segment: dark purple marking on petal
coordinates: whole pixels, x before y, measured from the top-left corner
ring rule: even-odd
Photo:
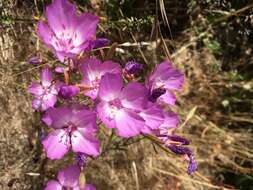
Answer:
[[[154,89],[151,93],[149,97],[149,99],[151,102],[155,102],[160,96],[166,93],[166,89],[164,88],[156,88],[158,89]]]

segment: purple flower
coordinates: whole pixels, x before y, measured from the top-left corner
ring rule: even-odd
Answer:
[[[53,131],[44,139],[42,143],[46,152],[48,158],[53,159],[61,159],[70,149],[77,153],[82,153],[93,156],[98,156],[100,153],[99,142],[95,136],[97,131],[96,120],[96,113],[88,110],[82,105],[75,104],[70,106],[62,106],[58,108],[52,108],[48,110],[44,115],[42,119]]]
[[[173,92],[171,91],[175,90],[179,90],[182,86],[184,79],[184,75],[178,70],[173,68],[170,62],[168,61],[164,61],[157,66],[151,74],[146,82],[146,86],[150,89],[150,98],[154,103],[156,97],[158,100],[174,106],[176,99],[176,98]]]
[[[84,188],[80,188],[79,184],[80,168],[77,166],[73,165],[60,170],[57,176],[57,180],[50,180],[48,181],[46,187],[45,186],[44,190],[63,190],[67,189],[78,190],[96,190],[96,189],[93,185],[87,184],[86,184]]]
[[[59,89],[57,85],[58,84],[53,83],[53,77],[52,73],[47,66],[42,70],[41,75],[41,83],[36,82],[32,82],[28,89],[28,92],[34,95],[35,99],[32,102],[32,107],[36,110],[44,111],[51,107],[53,107],[57,101],[57,96]]]
[[[81,84],[87,87],[85,94],[93,99],[96,99],[98,92],[101,78],[104,74],[109,73],[113,73],[118,74],[116,73],[121,73],[121,69],[120,65],[111,61],[106,61],[102,63],[100,60],[93,58],[91,58],[84,61],[81,66],[81,70],[83,75],[83,80],[82,78]]]
[[[80,91],[80,90],[77,86],[73,85],[64,85],[60,87],[59,95],[65,99],[69,99],[77,95]]]
[[[123,88],[123,82],[122,78],[120,74],[111,74],[107,73],[101,79],[99,91],[98,95],[101,101],[97,106],[97,111],[100,118],[107,127],[112,128],[116,128],[119,136],[124,137],[132,137],[140,134],[142,129],[145,124],[145,120],[139,115],[139,112],[144,109],[147,102],[146,98],[147,94],[146,88],[139,83],[135,82],[130,82],[127,86]]]
[[[96,30],[99,19],[98,17],[89,13],[85,13],[77,16],[77,11],[75,6],[66,0],[54,0],[53,3],[46,7],[46,13],[47,23],[41,20],[38,24],[38,34],[41,39],[49,48],[53,49],[56,55],[61,62],[64,62],[64,57],[70,58],[74,58],[82,52],[90,51],[93,46],[94,41],[96,37]]]
[[[134,61],[131,61],[127,62],[124,68],[124,70],[126,74],[135,75],[140,73],[143,69],[143,65]]]

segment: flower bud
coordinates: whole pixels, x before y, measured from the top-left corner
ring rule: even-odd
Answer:
[[[77,86],[71,85],[67,86],[69,85],[64,85],[60,87],[60,91],[59,94],[62,98],[67,99],[71,98],[77,95],[80,91],[80,90]]]

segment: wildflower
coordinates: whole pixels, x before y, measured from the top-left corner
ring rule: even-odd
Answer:
[[[118,74],[116,73],[121,73],[121,69],[120,65],[111,61],[106,61],[102,63],[100,60],[93,58],[91,58],[84,61],[81,66],[81,71],[83,75],[83,80],[82,78],[81,84],[87,87],[86,91],[85,89],[85,94],[93,99],[96,99],[98,92],[101,78],[104,74],[109,73],[113,73]]]
[[[136,82],[130,82],[127,86],[123,88],[123,82],[122,78],[120,74],[111,74],[107,73],[102,77],[99,90],[98,95],[101,101],[97,106],[97,111],[100,118],[107,127],[112,128],[116,128],[119,136],[124,137],[132,137],[140,134],[143,127],[145,123],[145,121],[139,114],[140,111],[145,108],[147,92],[145,87],[140,84]]]
[[[124,68],[124,72],[129,75],[135,75],[140,74],[143,69],[143,65],[134,61],[131,61],[127,62]]]
[[[61,62],[64,62],[64,58],[74,58],[80,54],[80,53],[90,51],[94,46],[94,42],[96,39],[96,30],[99,19],[98,17],[89,13],[84,13],[80,15],[77,15],[77,11],[75,6],[66,0],[54,0],[53,3],[46,7],[46,13],[47,23],[41,20],[39,21],[38,26],[38,34],[41,39],[49,48],[53,49],[56,55]]]
[[[69,166],[59,171],[58,175],[57,176],[57,180],[50,180],[48,181],[46,187],[45,186],[44,190],[63,190],[67,189],[80,190],[96,190],[96,189],[93,185],[87,184],[86,184],[84,188],[80,188],[79,181],[79,177],[81,172],[79,167],[75,165],[71,166]]]
[[[41,83],[35,82],[31,82],[33,83],[29,86],[28,91],[29,92],[34,95],[35,99],[32,102],[32,107],[36,110],[44,111],[51,107],[53,107],[57,101],[57,97],[59,89],[58,84],[53,82],[53,77],[52,73],[47,66],[42,70],[41,75]]]
[[[62,85],[60,88],[59,95],[65,99],[70,99],[72,97],[76,96],[80,91],[80,90],[77,86],[73,85]]]
[[[84,153],[88,155],[94,156],[98,156],[100,152],[99,147],[99,142],[95,136],[97,131],[96,120],[96,113],[88,110],[83,106],[78,104],[67,106],[62,106],[58,108],[52,108],[48,110],[44,115],[42,119],[49,127],[53,129],[53,130],[42,142],[48,158],[53,159],[60,159],[71,149],[77,153]]]
[[[179,70],[173,68],[170,62],[168,61],[164,61],[157,66],[148,78],[146,82],[146,86],[150,89],[150,100],[154,102],[156,101],[156,99],[162,102],[164,102],[171,105],[174,105],[176,100],[174,93],[171,91],[175,90],[179,90],[182,86],[184,80],[184,76],[183,75]]]

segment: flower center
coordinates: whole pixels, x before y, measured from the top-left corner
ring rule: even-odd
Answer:
[[[110,120],[114,119],[118,111],[122,108],[123,108],[123,107],[120,100],[118,98],[116,99],[115,99],[109,102],[110,108],[109,114],[109,118]]]
[[[92,81],[91,82],[91,90],[89,91],[91,91],[93,95],[97,95],[100,83],[100,79],[97,77]]]

